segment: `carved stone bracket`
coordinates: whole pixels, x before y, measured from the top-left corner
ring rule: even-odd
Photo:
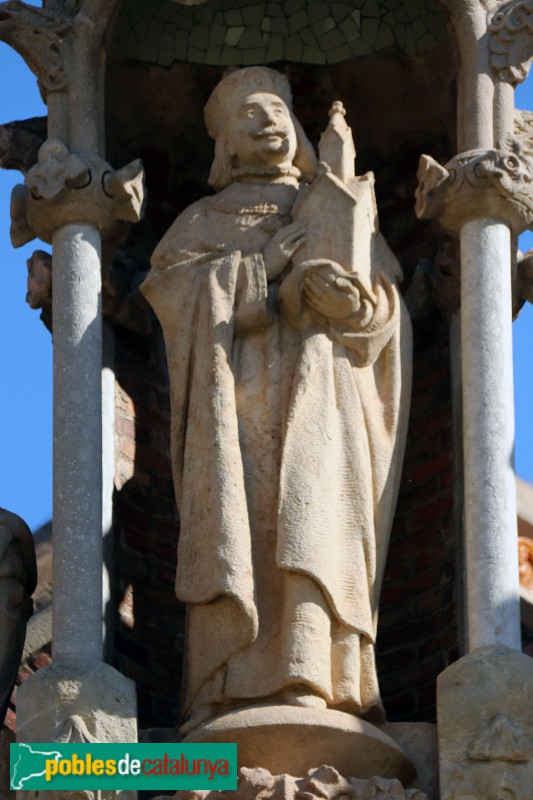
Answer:
[[[515,85],[525,80],[528,74],[530,65],[533,58],[533,0],[511,0],[489,15],[488,22],[490,64],[501,80]]]
[[[525,152],[519,140],[509,136],[504,139],[497,148],[489,150],[474,150],[457,155],[443,167],[430,156],[422,155],[419,164],[415,211],[419,219],[431,219],[437,217],[444,230],[451,235],[457,236],[464,223],[475,219],[490,218],[502,221],[517,235],[533,224],[533,158]]]
[[[261,768],[244,768],[239,769],[238,789],[234,791],[178,791],[173,796],[173,800],[256,800],[260,798],[264,800],[427,800],[427,796],[417,789],[405,789],[398,780],[375,777],[367,779],[345,779],[333,768],[325,765],[316,769],[312,769],[301,779],[286,774],[273,776],[268,770]],[[170,797],[160,796],[157,800],[170,800]]]
[[[11,240],[16,248],[37,237],[50,244],[54,231],[68,224],[79,223],[93,225],[100,230],[103,238],[117,243],[123,240],[127,232],[127,223],[138,222],[142,215],[144,196],[144,173],[141,161],[137,159],[116,172],[107,162],[97,156],[82,154],[72,154],[60,140],[48,139],[39,149],[39,160],[27,173],[24,186],[20,184],[14,187],[11,200]]]
[[[27,5],[19,0],[11,0],[0,4],[0,39],[14,48],[22,57],[37,77],[41,87],[48,91],[60,91],[64,89],[68,79],[72,24],[71,19],[63,14]]]

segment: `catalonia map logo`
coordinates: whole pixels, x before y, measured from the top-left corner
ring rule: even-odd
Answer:
[[[182,789],[198,790],[205,789],[227,790],[237,788],[237,747],[236,743],[208,744],[64,743],[19,743],[10,745],[10,789],[15,790],[82,790],[171,789],[175,791]]]

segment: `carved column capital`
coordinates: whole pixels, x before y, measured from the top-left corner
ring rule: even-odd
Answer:
[[[79,223],[92,225],[99,229],[104,239],[120,242],[127,231],[127,223],[139,222],[142,214],[144,198],[144,173],[141,161],[137,159],[116,172],[104,159],[94,155],[70,153],[60,140],[48,138],[40,148],[38,161],[26,174],[24,185],[20,184],[14,187],[11,200],[11,238],[14,246],[18,247],[37,237],[50,244],[54,232],[65,225]]]
[[[457,236],[464,223],[477,219],[490,218],[505,222],[514,234],[519,234],[533,223],[533,158],[526,152],[519,141],[513,137],[506,137],[498,148],[486,150],[473,150],[457,155],[443,167],[430,156],[422,155],[419,164],[415,211],[419,219],[431,219],[437,217],[444,230],[451,235]]]
[[[527,77],[533,54],[533,0],[511,0],[490,13],[487,20],[487,25],[489,41],[490,65],[501,80],[515,85],[523,81]]]

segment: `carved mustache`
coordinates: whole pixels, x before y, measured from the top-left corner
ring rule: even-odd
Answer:
[[[265,128],[258,132],[253,134],[251,138],[257,139],[270,137],[271,136],[285,137],[289,134],[285,129],[271,128]]]

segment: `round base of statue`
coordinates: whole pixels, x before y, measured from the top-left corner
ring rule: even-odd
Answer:
[[[407,786],[416,778],[416,771],[412,763],[396,742],[373,725],[350,714],[334,710],[263,704],[238,709],[225,713],[194,729],[182,741],[186,743],[207,743],[238,742],[238,766],[266,768],[272,775],[288,774],[301,777],[311,769],[324,764],[334,767],[344,776],[359,778],[381,777],[398,779]]]

